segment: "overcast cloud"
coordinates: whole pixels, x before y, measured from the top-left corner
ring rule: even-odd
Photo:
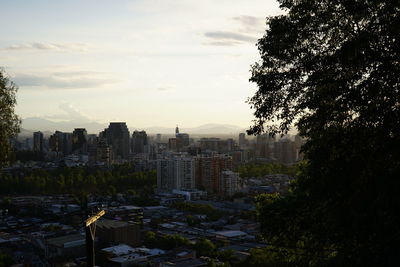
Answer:
[[[55,43],[37,42],[33,42],[31,43],[16,44],[6,47],[2,48],[2,50],[43,50],[64,51],[71,51],[84,52],[88,51],[90,46],[88,44],[84,43]]]
[[[119,82],[116,79],[106,78],[97,75],[97,72],[88,72],[84,71],[82,72],[57,72],[46,75],[40,74],[18,74],[12,79],[16,84],[21,87],[45,87],[51,89],[68,89],[91,88],[95,88],[110,84]]]

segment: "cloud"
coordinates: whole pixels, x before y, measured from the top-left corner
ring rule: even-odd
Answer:
[[[250,35],[232,32],[226,31],[214,31],[210,32],[206,32],[204,35],[208,38],[214,40],[210,42],[207,44],[216,45],[235,45],[245,43],[256,43],[257,39],[256,37]]]
[[[206,42],[205,44],[209,45],[218,46],[232,46],[239,45],[242,43],[237,41],[231,40],[222,40],[220,41],[216,41]]]
[[[250,16],[242,15],[244,16],[233,17],[233,21],[234,20],[240,23],[242,28],[240,31],[242,32],[251,33],[262,33],[265,29],[265,18],[259,17]]]
[[[64,102],[59,105],[59,109],[65,113],[59,114],[49,115],[45,116],[41,116],[42,118],[57,121],[68,121],[85,122],[89,122],[94,121],[90,117],[86,115],[78,109],[71,104],[71,103]]]
[[[176,87],[174,86],[159,86],[161,87],[157,87],[156,90],[161,92],[170,91],[174,89]]]
[[[90,47],[88,44],[84,43],[51,43],[35,42],[31,42],[33,43],[17,44],[13,45],[0,49],[3,50],[43,50],[58,51],[62,51],[64,52],[69,51],[73,51],[84,52],[88,51]]]
[[[219,46],[232,46],[249,43],[255,44],[260,37],[265,29],[265,19],[260,17],[249,16],[241,15],[243,16],[232,17],[233,20],[238,23],[237,29],[228,31],[209,31],[204,33],[204,36],[208,38],[209,41],[204,44],[210,45]]]
[[[111,78],[107,78],[107,74],[99,72],[92,72],[82,71],[80,72],[57,72],[45,75],[27,74],[18,74],[12,79],[16,84],[20,86],[35,87],[39,86],[44,87],[51,89],[66,89],[89,88],[95,88],[114,83],[119,82],[116,80]]]
[[[63,103],[59,105],[59,108],[67,114],[69,119],[71,120],[82,121],[91,121],[91,118],[88,116],[84,114],[70,103]]]

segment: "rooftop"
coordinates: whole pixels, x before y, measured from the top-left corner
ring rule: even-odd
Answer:
[[[78,245],[82,244],[82,240],[84,243],[85,239],[85,236],[82,234],[72,234],[74,235],[69,235],[53,238],[47,240],[47,242],[50,246],[51,245],[59,247],[65,247],[69,245],[75,244]]]

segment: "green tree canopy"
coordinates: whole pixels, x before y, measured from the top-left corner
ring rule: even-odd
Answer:
[[[285,10],[285,14],[268,18],[266,34],[257,42],[262,59],[252,66],[252,75],[250,80],[258,85],[258,90],[249,102],[254,110],[255,122],[248,132],[253,135],[265,131],[271,134],[285,134],[293,124],[307,141],[303,148],[307,162],[289,196],[260,197],[258,211],[264,236],[285,260],[296,266],[321,266],[325,265],[344,266],[393,266],[399,251],[400,231],[399,202],[400,188],[400,96],[399,88],[400,80],[400,1],[341,0],[337,1],[279,0],[281,8]]]
[[[16,97],[16,93],[18,88],[9,78],[5,73],[4,69],[0,68],[0,171],[10,161],[10,157],[11,149],[9,142],[11,137],[16,136],[19,131],[20,121],[19,117],[15,113]]]

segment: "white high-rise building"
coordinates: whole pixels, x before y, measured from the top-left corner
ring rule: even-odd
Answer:
[[[195,162],[193,158],[181,156],[176,156],[168,159],[161,159],[157,161],[157,191],[162,192],[171,191],[175,189],[195,189]]]

